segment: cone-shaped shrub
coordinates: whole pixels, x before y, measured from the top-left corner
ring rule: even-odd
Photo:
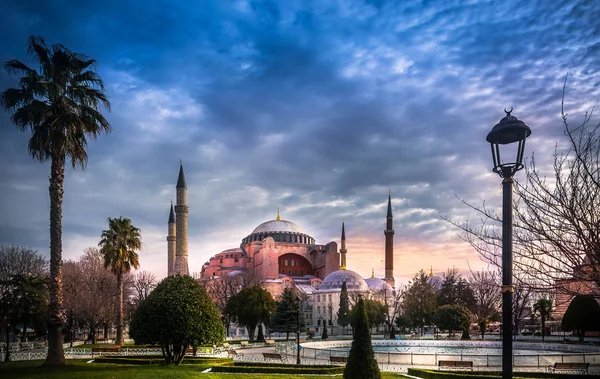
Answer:
[[[328,338],[327,326],[325,325],[323,329],[322,338],[323,340],[327,340]]]
[[[360,298],[357,305],[357,311],[358,315],[354,329],[353,340],[347,364],[344,371],[343,379],[380,379],[381,375],[374,355],[364,299]]]

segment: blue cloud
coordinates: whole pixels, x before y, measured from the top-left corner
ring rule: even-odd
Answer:
[[[168,201],[173,197],[178,161],[183,158],[190,194],[190,261],[194,271],[213,253],[239,244],[239,240],[281,207],[285,217],[300,224],[322,243],[338,237],[341,218],[378,253],[383,250],[381,233],[387,189],[391,188],[396,199],[396,246],[401,255],[403,244],[436,241],[442,250],[449,244],[459,244],[452,229],[438,219],[440,215],[469,215],[453,196],[498,201],[498,180],[491,175],[486,133],[503,115],[502,108],[515,106],[515,115],[529,123],[535,133],[527,149],[548,153],[562,134],[559,110],[564,74],[570,72],[567,105],[575,114],[593,106],[599,94],[598,59],[600,5],[592,1],[540,3],[473,1],[347,1],[335,2],[249,1],[224,2],[58,1],[24,1],[4,5],[0,20],[6,31],[0,34],[0,60],[26,59],[25,43],[29,34],[43,35],[51,43],[60,43],[96,58],[114,109],[108,116],[115,131],[90,145],[90,161],[86,171],[68,171],[65,191],[65,256],[76,257],[87,244],[95,244],[108,217],[129,216],[146,233],[145,265],[163,276]],[[13,128],[6,113],[0,113],[0,200],[1,213],[11,216],[0,221],[0,243],[25,244],[47,251],[47,167],[33,162],[26,154],[27,135]],[[466,246],[451,264],[466,266],[465,255],[474,263],[479,258]],[[414,269],[408,261],[397,264],[403,277],[411,277]],[[4,71],[0,75],[0,89],[16,85]]]

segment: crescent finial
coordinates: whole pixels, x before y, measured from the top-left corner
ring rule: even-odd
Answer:
[[[512,110],[513,112],[513,108],[512,105],[509,111],[505,110],[507,109],[505,107],[504,110],[508,117],[509,115],[510,117]]]

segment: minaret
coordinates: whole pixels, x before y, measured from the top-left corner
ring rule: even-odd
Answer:
[[[187,187],[181,161],[180,163],[180,169],[176,188],[177,196],[175,209],[176,217],[176,250],[175,273],[185,275],[189,275],[188,260],[188,215],[189,209],[187,205]]]
[[[391,189],[388,198],[388,204],[386,222],[386,229],[384,230],[385,240],[385,276],[384,280],[391,286],[395,289],[395,282],[393,272],[393,239],[394,235],[393,222],[392,208],[391,203]]]
[[[346,245],[345,226],[344,221],[342,225],[341,244],[340,252],[341,258],[341,265],[340,269],[345,270],[346,270],[346,254],[347,252]]]
[[[168,234],[167,238],[168,244],[168,276],[173,275],[175,271],[176,259],[176,230],[175,217],[173,205],[172,200],[170,210],[168,225]]]

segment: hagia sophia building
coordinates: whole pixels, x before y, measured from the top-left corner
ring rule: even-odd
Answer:
[[[261,281],[264,288],[270,292],[277,301],[285,288],[290,288],[304,299],[302,308],[308,327],[320,331],[323,325],[337,326],[337,315],[342,284],[346,282],[349,293],[371,297],[392,296],[395,285],[393,274],[393,218],[390,192],[388,202],[384,234],[385,238],[385,277],[380,279],[373,276],[366,279],[346,267],[346,230],[343,222],[341,233],[341,245],[339,249],[337,243],[333,241],[320,245],[301,227],[293,222],[281,218],[278,210],[276,218],[262,223],[241,240],[239,247],[227,249],[211,257],[202,267],[200,280],[207,281],[244,274],[250,274]],[[175,207],[171,204],[168,225],[168,275],[181,274],[189,275],[187,233],[188,207],[186,203],[187,188],[182,165],[181,164],[176,187],[177,199]],[[246,332],[232,328],[232,334]]]

